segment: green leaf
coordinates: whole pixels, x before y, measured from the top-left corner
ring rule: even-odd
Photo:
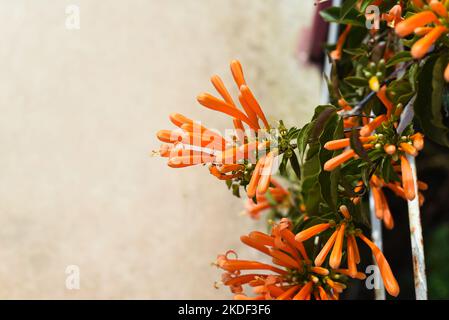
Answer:
[[[361,48],[346,48],[348,49],[343,49],[344,52],[350,55],[354,56],[358,56],[367,55],[367,51]]]
[[[446,85],[443,75],[445,69],[448,63],[449,58],[447,53],[431,56],[426,62],[422,68],[417,81],[417,97],[414,104],[415,115],[424,131],[425,135],[434,141],[442,145],[449,147],[449,137],[448,118],[444,119],[443,112],[443,99]]]
[[[323,105],[317,107],[311,124],[310,135],[308,142],[308,147],[302,167],[301,173],[302,189],[303,198],[309,215],[319,215],[324,211],[319,209],[325,204],[330,207],[334,207],[335,203],[332,193],[329,179],[324,179],[320,174],[330,175],[329,172],[322,173],[322,162],[330,158],[333,153],[327,150],[322,147],[327,140],[332,139],[339,117],[336,113],[336,108],[331,105]],[[322,182],[324,180],[327,188],[323,192]],[[333,189],[336,190],[336,182]]]
[[[402,62],[407,62],[412,60],[413,58],[411,55],[409,51],[400,51],[391,58],[388,61],[386,65],[387,68],[395,65]]]
[[[340,18],[341,19],[345,18],[348,13],[353,9],[358,0],[347,0],[345,2],[344,0],[342,7],[341,5]]]
[[[298,159],[295,152],[293,152],[291,157],[290,159],[290,163],[293,170],[298,178],[299,179],[301,178],[300,171],[300,166],[298,160]]]
[[[320,11],[320,14],[323,19],[328,22],[332,22],[345,25],[350,25],[362,27],[366,26],[364,25],[365,17],[360,15],[358,11],[354,8],[350,8],[344,15],[340,7],[331,7],[324,10]]]
[[[299,154],[299,160],[301,164],[303,163],[304,155],[307,146],[310,133],[312,127],[312,123],[308,123],[301,129],[298,135],[297,140],[297,146]]]
[[[366,78],[353,76],[349,76],[349,77],[344,78],[344,81],[350,85],[354,87],[364,87],[368,86],[368,81]]]

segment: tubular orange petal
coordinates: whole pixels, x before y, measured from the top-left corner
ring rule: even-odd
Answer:
[[[231,72],[236,83],[238,88],[242,87],[241,86],[246,84],[246,81],[245,81],[242,67],[240,61],[236,60],[232,60],[230,65],[231,71]]]
[[[380,188],[380,195],[382,203],[383,209],[383,220],[384,224],[387,229],[392,230],[394,227],[394,221],[390,210],[388,204],[387,200],[383,191]]]
[[[260,295],[255,297],[249,297],[243,294],[238,294],[234,296],[234,300],[265,300],[265,299],[264,295]]]
[[[274,246],[274,238],[264,233],[258,231],[254,231],[249,234],[249,236],[250,238],[265,246]]]
[[[295,240],[295,236],[291,230],[287,229],[283,229],[281,232],[281,234],[289,244],[291,246],[297,249],[301,254],[303,258],[307,261],[309,261],[309,258],[305,249],[302,243]]]
[[[326,230],[330,227],[330,223],[322,223],[313,226],[296,234],[295,239],[296,241],[301,242],[305,241]]]
[[[421,150],[424,148],[424,135],[418,132],[416,133],[410,137],[416,150],[420,151]]]
[[[349,275],[353,278],[357,275],[357,267],[355,259],[355,250],[354,250],[352,242],[348,236],[347,243],[347,262],[349,271]]]
[[[181,142],[182,138],[182,134],[183,133],[170,130],[159,130],[157,133],[157,138],[162,142],[168,143]]]
[[[423,0],[411,0],[411,1],[415,7],[420,8],[422,8],[424,5]]]
[[[329,275],[329,270],[325,268],[319,267],[318,267],[314,266],[316,267],[311,267],[310,270],[315,273],[323,276]]]
[[[281,261],[285,264],[289,266],[289,268],[296,269],[302,269],[302,266],[299,265],[297,261],[288,255],[279,250],[274,249],[270,249],[270,255],[275,258]]]
[[[254,261],[241,260],[231,259],[227,259],[219,262],[219,267],[227,271],[232,272],[243,270],[269,270],[281,274],[286,274],[286,271],[270,265]]]
[[[448,64],[445,69],[444,76],[446,82],[449,82],[449,64]]]
[[[207,93],[203,93],[197,97],[199,103],[207,108],[224,113],[232,117],[240,120],[248,124],[251,128],[256,129],[257,125],[250,120],[246,115],[226,102],[211,95]]]
[[[389,294],[396,297],[399,294],[400,290],[399,286],[394,276],[388,263],[383,254],[380,250],[373,242],[368,239],[362,234],[358,235],[370,248],[376,261],[378,266],[386,289]]]
[[[354,250],[355,260],[356,264],[359,264],[361,260],[360,257],[360,255],[358,247],[355,236],[351,234],[348,237],[352,243],[352,246]]]
[[[343,47],[347,37],[351,29],[351,25],[347,25],[345,29],[341,35],[339,37],[337,42],[336,49],[330,53],[331,58],[334,60],[340,60],[341,58]]]
[[[336,150],[344,148],[349,146],[350,144],[350,139],[348,138],[343,138],[345,139],[341,139],[330,141],[329,140],[326,144],[325,142],[324,148],[328,150]]]
[[[170,158],[167,165],[173,168],[181,168],[199,164],[213,162],[214,158],[214,157],[208,154],[202,153],[201,154],[197,154],[185,156],[177,156]]]
[[[440,1],[436,0],[431,0],[429,4],[432,10],[436,13],[441,17],[446,18],[448,17],[448,13],[446,8]]]
[[[438,20],[438,19],[434,13],[430,11],[425,11],[418,13],[401,22],[396,25],[395,30],[398,36],[404,37],[414,32],[415,29],[417,28]]]
[[[264,253],[268,255],[270,255],[270,249],[261,244],[248,236],[241,236],[240,238],[241,242],[251,247]]]
[[[414,33],[419,36],[423,36],[430,32],[432,29],[433,31],[433,27],[419,27],[414,30]]]
[[[360,131],[360,135],[364,137],[368,136],[369,135],[385,121],[387,120],[387,116],[383,114],[377,117],[367,124],[362,127]]]
[[[263,167],[261,167],[260,172],[260,179],[257,188],[257,193],[262,194],[264,194],[268,189],[270,185],[271,175],[272,168],[274,163],[275,153],[276,152],[272,151],[267,154],[267,155],[264,161]]]
[[[350,159],[355,156],[355,151],[351,149],[349,149],[329,160],[324,164],[324,170],[327,171],[331,171]]]
[[[329,252],[334,244],[335,240],[336,240],[339,229],[338,227],[336,231],[334,231],[334,232],[323,247],[315,259],[314,264],[315,262],[315,266],[320,267],[324,262]]]
[[[284,293],[277,297],[277,300],[286,300],[291,298],[300,287],[299,285],[297,285],[290,287],[288,290],[284,291]]]
[[[377,218],[379,219],[383,219],[384,212],[383,209],[382,199],[380,193],[380,188],[374,187],[371,189],[374,201],[375,207],[375,213]]]
[[[411,53],[414,59],[420,59],[425,56],[428,52],[430,48],[440,37],[443,33],[447,32],[447,28],[443,26],[436,26],[434,29],[420,39],[414,43],[411,49]]]
[[[348,209],[345,205],[341,205],[339,209],[342,214],[345,217],[343,218],[350,219],[351,217],[351,216]]]
[[[256,126],[257,124],[256,130],[259,130],[260,128],[258,121],[257,115],[251,107],[243,95],[240,92],[239,97],[239,101],[248,117]]]
[[[254,170],[252,174],[252,176],[247,188],[247,194],[249,198],[253,198],[256,194],[258,183],[260,179],[261,168],[262,168],[265,158],[261,158],[257,163]]]
[[[386,153],[390,155],[393,155],[396,151],[396,146],[395,146],[391,144],[385,144],[384,147],[385,154]]]
[[[405,195],[408,200],[413,200],[416,196],[415,192],[415,188],[413,180],[413,176],[412,169],[408,160],[405,156],[400,156],[401,163],[402,179],[402,183]]]
[[[173,113],[169,115],[169,118],[170,120],[175,126],[180,127],[184,124],[187,123],[193,123],[193,120],[190,119],[181,114],[177,113]]]
[[[352,278],[351,273],[349,269],[335,269],[334,271],[338,273],[340,273],[348,276]],[[357,272],[353,278],[357,279],[362,280],[366,279],[366,275],[362,272]]]
[[[329,265],[334,269],[338,268],[340,266],[342,255],[343,242],[345,233],[345,223],[343,223],[340,227],[336,238],[334,246],[330,256]]]
[[[321,300],[329,300],[329,298],[326,292],[322,287],[323,286],[318,286],[319,293]]]
[[[310,295],[311,292],[313,287],[313,283],[314,282],[310,281],[308,283],[304,285],[301,289],[293,298],[293,300],[305,300],[308,295]]]
[[[418,155],[418,153],[415,147],[405,142],[401,143],[400,142],[400,146],[402,150],[408,154],[409,154],[414,157]]]
[[[424,191],[428,189],[428,184],[422,181],[418,181],[417,184],[418,182],[418,188],[419,190],[423,190]]]
[[[240,91],[246,101],[251,108],[257,115],[262,121],[267,129],[271,128],[270,127],[263,111],[258,102],[251,91],[245,84],[240,87]]]

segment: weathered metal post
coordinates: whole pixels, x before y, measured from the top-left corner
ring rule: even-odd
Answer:
[[[412,169],[415,192],[416,196],[414,200],[408,201],[408,208],[410,232],[411,243],[413,263],[414,280],[416,300],[427,300],[427,283],[425,269],[425,262],[423,242],[422,229],[420,215],[417,178],[415,158],[411,156],[407,156]]]
[[[382,230],[382,221],[377,218],[375,214],[375,209],[374,198],[372,193],[370,190],[369,199],[369,205],[371,228],[371,237],[373,241],[380,250],[383,251]],[[380,273],[377,269],[374,275],[374,282],[376,285],[374,294],[376,300],[385,300],[386,298],[384,285],[380,275]],[[373,264],[375,261],[373,257]]]

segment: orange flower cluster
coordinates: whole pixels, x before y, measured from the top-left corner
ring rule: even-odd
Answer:
[[[256,202],[251,198],[247,198],[246,208],[245,212],[253,219],[259,219],[262,212],[271,208],[276,207],[281,207],[284,202],[288,199],[289,193],[279,182],[272,178],[270,183],[274,186],[268,189],[269,194],[272,196],[269,200],[265,194],[256,194]],[[273,201],[277,204],[274,204],[270,201]]]
[[[433,44],[444,35],[445,37],[449,31],[449,16],[447,8],[443,1],[437,0],[428,1],[428,5],[425,5],[423,1],[418,0],[413,2],[417,8],[423,10],[420,12],[413,15],[396,25],[395,30],[398,36],[405,37],[413,33],[421,38],[413,44],[411,51],[412,56],[416,59],[421,59],[428,53]],[[449,63],[444,74],[445,78],[449,83]]]
[[[291,229],[293,224],[287,219],[282,219],[279,224],[274,225],[270,235],[255,231],[246,236],[241,236],[241,241],[247,245],[265,254],[271,258],[273,264],[229,258],[230,251],[226,254],[218,256],[216,265],[226,271],[222,277],[223,284],[230,287],[231,291],[235,294],[235,299],[256,300],[275,299],[282,300],[308,300],[312,299],[321,300],[338,299],[340,294],[346,287],[344,280],[345,276],[363,280],[366,277],[364,273],[357,271],[357,264],[361,262],[356,237],[358,237],[370,247],[378,265],[387,291],[394,296],[399,295],[399,287],[387,261],[377,246],[364,236],[359,229],[354,229],[349,210],[343,205],[340,210],[344,218],[338,224],[333,221],[317,224],[295,235]],[[312,262],[307,255],[303,242],[313,237],[320,236],[329,229],[335,229]],[[243,289],[244,284],[253,288],[254,296],[248,296]],[[342,259],[344,250],[346,251],[347,267],[341,268]],[[328,268],[323,267],[329,255]],[[242,274],[242,271],[249,270],[253,272]],[[260,270],[256,274],[255,270]],[[264,273],[259,273],[262,269]]]
[[[271,180],[271,174],[278,151],[277,147],[270,150],[270,139],[264,136],[270,129],[268,122],[259,104],[246,83],[240,61],[235,60],[231,62],[230,68],[235,82],[239,90],[239,101],[243,111],[239,109],[219,76],[213,76],[210,80],[222,99],[207,93],[200,94],[197,99],[199,103],[205,107],[228,115],[233,118],[235,136],[230,141],[217,132],[206,127],[195,121],[177,113],[171,114],[169,118],[178,129],[174,130],[160,130],[157,134],[158,139],[164,143],[158,153],[163,157],[167,157],[169,166],[175,168],[187,167],[199,164],[209,164],[210,173],[221,180],[232,180],[242,178],[247,172],[251,172],[251,178],[247,185],[248,196],[252,198],[258,194],[263,194],[268,190]],[[262,121],[263,127],[258,123]]]
[[[374,174],[371,178],[369,183],[373,194],[377,217],[384,221],[385,226],[389,229],[394,228],[394,221],[388,206],[382,187],[386,186],[399,196],[407,200],[414,200],[416,193],[413,177],[412,169],[406,156],[409,155],[415,157],[424,146],[424,136],[420,133],[416,133],[406,136],[399,136],[394,129],[398,126],[396,120],[402,111],[401,107],[395,107],[387,95],[387,87],[385,84],[376,94],[386,109],[386,113],[379,115],[370,121],[366,122],[367,117],[363,118],[364,124],[360,129],[358,138],[361,144],[366,151],[373,150],[383,150],[385,157],[390,157],[392,164],[395,168],[401,182],[392,182],[386,183]],[[344,149],[344,151],[336,156],[330,159],[324,164],[323,169],[327,171],[331,171],[342,165],[352,159],[358,157],[355,151],[351,147],[351,137],[329,141],[324,146],[325,149],[334,151]],[[344,128],[350,128],[357,127],[358,123],[358,117],[353,116],[348,118],[344,119]],[[347,111],[352,109],[344,99],[340,99],[339,104],[342,108],[342,111]],[[425,183],[419,181],[418,186],[418,190],[426,190]],[[421,192],[418,192],[420,204],[424,203],[424,197]],[[359,183],[353,191],[359,192],[363,187]],[[358,203],[360,200],[359,196],[352,199],[354,203]],[[373,133],[377,130],[388,133],[389,134]]]

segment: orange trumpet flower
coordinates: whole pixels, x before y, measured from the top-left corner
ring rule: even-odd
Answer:
[[[430,8],[441,17],[443,18],[447,18],[448,17],[448,13],[446,8],[444,4],[437,0],[431,0],[429,3]]]
[[[444,76],[446,82],[449,82],[449,64],[448,64],[445,69]]]
[[[343,47],[347,37],[351,29],[351,25],[347,25],[345,29],[338,39],[336,47],[336,49],[331,52],[330,55],[333,60],[340,60],[341,58]]]
[[[370,248],[372,252],[377,264],[379,267],[382,278],[386,289],[389,294],[395,297],[399,295],[400,289],[398,284],[385,257],[378,247],[371,241],[362,234],[358,234],[359,238],[363,240]]]
[[[401,163],[402,181],[403,188],[404,192],[405,195],[408,200],[412,200],[416,197],[412,170],[411,166],[408,160],[405,156],[401,156],[400,159]]]
[[[395,28],[396,33],[400,37],[404,37],[414,32],[416,28],[424,26],[430,23],[438,21],[438,19],[434,13],[430,11],[425,11],[415,14],[403,21],[397,24]]]
[[[294,240],[294,235],[290,229],[292,225],[289,220],[284,219],[278,224],[273,226],[271,235],[256,231],[241,237],[241,241],[247,245],[271,257],[275,265],[228,257],[235,252],[229,251],[225,254],[218,256],[215,265],[226,271],[222,276],[222,282],[235,294],[234,298],[247,300],[251,299],[306,300],[313,298],[318,299],[339,298],[334,293],[339,293],[347,287],[342,283],[330,279],[334,274],[343,276],[344,272],[333,271],[331,276],[329,269],[313,265],[311,261],[304,259],[298,247],[303,248],[301,243]],[[251,297],[245,294],[243,289],[245,285],[252,287],[255,296]],[[323,282],[329,285],[323,288]],[[251,271],[244,275],[245,271]],[[272,274],[264,273],[270,271]],[[299,280],[297,274],[301,275]]]
[[[364,137],[368,136],[385,121],[387,120],[387,115],[383,114],[378,116],[370,122],[361,128],[360,133],[361,136]]]
[[[413,45],[411,49],[411,53],[414,59],[419,59],[425,56],[429,50],[432,45],[439,39],[442,34],[447,32],[448,30],[446,27],[442,26],[436,26],[433,30],[428,33],[416,42]]]
[[[325,163],[323,167],[325,171],[331,171],[333,170],[356,155],[355,151],[351,149],[349,149],[329,160]]]
[[[313,237],[318,234],[327,230],[331,225],[330,223],[322,223],[313,226],[296,234],[295,239],[296,241],[301,242],[305,241]]]
[[[342,255],[343,242],[345,233],[345,223],[343,223],[339,228],[339,230],[331,254],[329,262],[329,265],[334,269],[338,268],[340,266]]]

